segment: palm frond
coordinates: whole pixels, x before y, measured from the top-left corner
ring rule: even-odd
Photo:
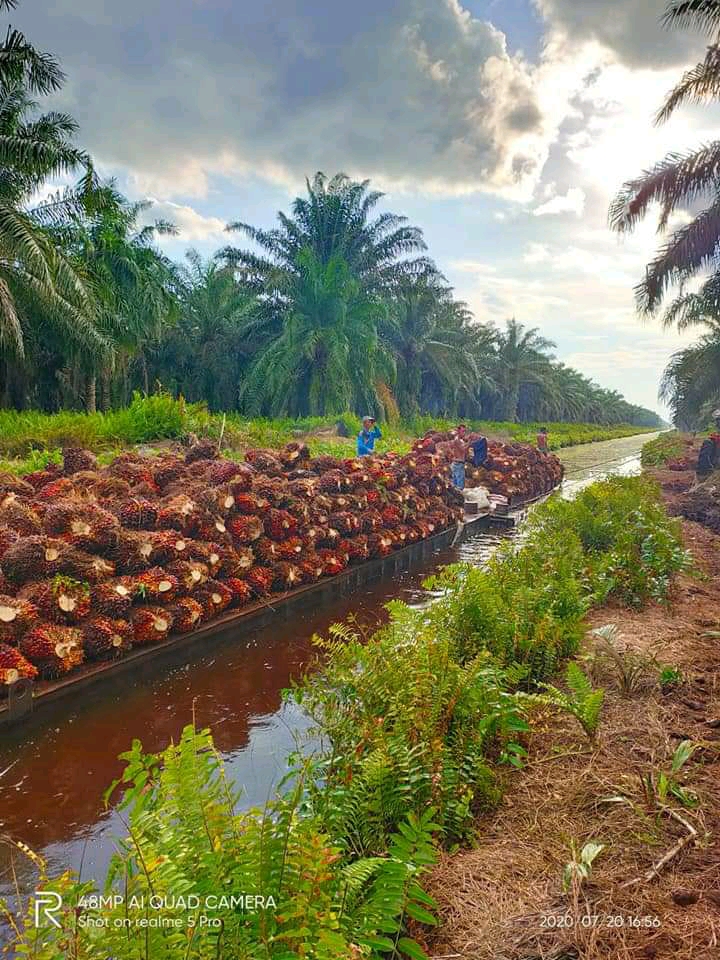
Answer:
[[[667,27],[696,28],[706,32],[713,32],[720,28],[720,0],[671,0],[661,19],[662,24]]]
[[[685,73],[680,81],[668,95],[664,103],[655,117],[655,124],[664,123],[680,105],[687,103],[702,103],[717,97],[720,93],[720,45],[711,45],[707,50],[704,60]]]

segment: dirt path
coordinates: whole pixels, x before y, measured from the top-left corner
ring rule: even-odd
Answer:
[[[430,890],[440,904],[440,928],[427,945],[430,957],[481,960],[662,960],[716,960],[720,954],[720,723],[720,632],[720,537],[695,523],[683,521],[685,540],[696,562],[700,576],[678,577],[670,609],[656,605],[639,612],[605,606],[588,617],[590,628],[614,623],[630,647],[682,672],[683,682],[660,688],[656,670],[641,669],[637,690],[623,696],[614,671],[603,678],[607,698],[596,744],[589,744],[572,719],[536,714],[528,743],[529,757],[525,771],[507,775],[505,799],[496,813],[479,821],[477,848],[445,857],[432,874]],[[670,794],[663,802],[642,784],[650,774],[657,786],[661,771],[669,772],[674,751],[684,739],[696,744],[696,751],[675,778],[679,787],[695,793],[698,805],[687,807]],[[579,850],[589,841],[605,844],[578,898],[563,892],[561,877],[574,845]],[[649,880],[644,876],[685,837],[689,841]]]

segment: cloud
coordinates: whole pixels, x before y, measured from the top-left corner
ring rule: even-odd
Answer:
[[[455,192],[473,189],[512,191],[520,183],[536,176],[546,157],[549,134],[536,96],[531,65],[507,51],[504,35],[489,23],[475,18],[455,0],[369,0],[362,4],[339,4],[333,0],[278,0],[271,4],[239,4],[231,0],[129,0],[121,5],[105,0],[57,0],[49,5],[27,3],[12,17],[37,45],[58,55],[69,77],[59,102],[80,121],[83,139],[101,162],[133,171],[139,190],[200,196],[207,193],[209,171],[240,176],[253,173],[288,184],[316,171],[358,173],[398,184],[415,184]]]
[[[170,201],[159,201],[149,196],[152,206],[147,212],[147,221],[165,220],[169,221],[175,225],[178,231],[177,239],[185,243],[190,242],[203,242],[212,241],[219,243],[227,239],[225,231],[225,222],[219,218],[211,216],[204,216],[191,206],[178,204]]]
[[[583,42],[596,42],[613,51],[620,61],[632,67],[662,67],[682,65],[692,60],[698,60],[703,56],[705,43],[698,33],[691,31],[663,27],[660,20],[667,4],[661,0],[535,0],[535,4],[548,23],[554,42],[570,49]]]
[[[579,217],[581,216],[584,210],[586,197],[583,189],[576,188],[569,188],[565,195],[557,194],[533,210],[534,216],[540,216],[572,213]]]

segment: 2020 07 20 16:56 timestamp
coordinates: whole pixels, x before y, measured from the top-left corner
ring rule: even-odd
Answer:
[[[603,927],[608,928],[658,928],[661,924],[660,917],[653,915],[601,914],[582,914],[577,916],[567,913],[565,914],[546,914],[541,917],[541,927],[548,929],[568,929],[576,927],[587,928]]]

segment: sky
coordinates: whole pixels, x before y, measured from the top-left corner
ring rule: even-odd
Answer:
[[[511,315],[555,342],[557,357],[637,403],[665,412],[657,399],[658,380],[671,354],[693,339],[636,317],[632,290],[660,241],[651,216],[631,236],[619,238],[607,229],[608,204],[621,185],[674,150],[688,149],[712,138],[720,115],[716,108],[685,108],[662,127],[653,126],[653,115],[684,69],[704,56],[704,37],[660,26],[665,0],[366,0],[362,3],[333,0],[124,0],[23,0],[9,18],[35,45],[59,57],[68,79],[52,106],[72,113],[102,174],[114,177],[129,197],[154,200],[153,216],[172,220],[181,232],[162,246],[176,260],[191,246],[208,255],[242,237],[225,232],[227,222],[241,221],[268,227],[317,170],[368,179],[386,194],[384,205],[423,229],[431,256],[479,321],[501,323]]]

